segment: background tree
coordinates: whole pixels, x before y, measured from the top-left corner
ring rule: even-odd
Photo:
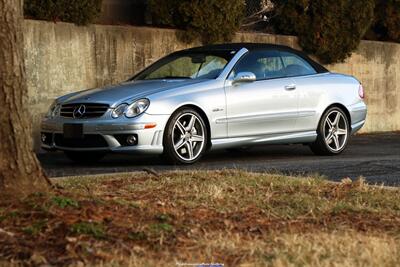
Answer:
[[[48,182],[32,149],[31,130],[28,118],[29,118],[28,109],[26,105],[27,87],[25,77],[25,70],[23,60],[23,43],[22,26],[23,28],[22,4],[22,0],[0,0],[0,115],[0,195],[3,199],[13,197],[22,197],[35,192],[48,190],[49,186]]]
[[[324,63],[331,63],[340,62],[347,58],[358,46],[361,40],[373,21],[374,15],[375,0],[321,0],[317,1],[305,0],[273,0],[275,7],[275,13],[271,20],[271,22],[278,33],[298,35],[301,47],[307,52],[315,55]]]
[[[307,12],[311,1],[309,0],[272,0],[274,8],[270,15],[270,21],[274,28],[276,33],[280,34],[289,35],[297,35],[303,32],[303,29],[307,28],[307,22],[308,24],[307,16],[308,16]]]
[[[70,22],[74,23],[78,25],[86,25],[95,21],[99,16],[101,12],[102,0],[24,0],[24,12],[27,17],[41,20],[58,21]]]
[[[377,40],[388,41],[400,42],[400,0],[377,0],[375,11],[375,19],[373,25],[370,30],[366,36],[367,39]]]
[[[183,34],[180,36],[183,41],[190,42],[196,39],[200,39],[204,44],[213,43],[218,43],[230,41],[234,34],[239,28],[244,17],[245,5],[245,0],[232,1],[230,0],[149,0],[148,5],[149,11],[153,20],[153,24],[163,26],[173,27],[184,30]]]

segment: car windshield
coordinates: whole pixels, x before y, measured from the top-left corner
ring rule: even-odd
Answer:
[[[167,79],[215,79],[220,75],[222,71],[235,54],[235,51],[227,50],[223,50],[219,51],[208,51],[194,52],[188,51],[175,53],[158,61],[143,71],[136,76],[131,79],[133,80],[144,80]]]

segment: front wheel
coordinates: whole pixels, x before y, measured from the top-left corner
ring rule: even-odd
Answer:
[[[101,160],[106,154],[107,153],[101,152],[89,152],[71,151],[64,151],[64,154],[72,161],[76,163],[86,164],[89,163],[95,163]]]
[[[203,119],[199,113],[192,109],[188,108],[184,108],[173,114],[168,123],[164,137],[164,157],[170,162],[176,164],[192,164],[199,160],[205,152],[208,138],[207,133],[207,129]]]
[[[348,119],[346,115],[343,110],[337,107],[333,107],[324,113],[319,124],[317,131],[318,136],[316,141],[310,145],[311,150],[318,155],[335,155],[339,154],[343,152],[347,146],[350,135],[350,128]]]

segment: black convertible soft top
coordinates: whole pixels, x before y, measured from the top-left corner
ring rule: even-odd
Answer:
[[[187,49],[182,51],[200,52],[204,51],[223,50],[238,51],[245,47],[248,51],[265,50],[275,50],[286,51],[297,55],[304,59],[311,64],[318,73],[323,73],[330,72],[326,68],[312,59],[303,52],[284,45],[280,45],[264,43],[228,43],[226,44],[221,44],[209,45],[198,47]]]

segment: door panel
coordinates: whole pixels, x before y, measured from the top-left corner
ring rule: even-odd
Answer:
[[[284,61],[282,60],[280,51],[272,50],[257,50],[249,53],[240,60],[233,70],[226,84],[225,92],[226,92],[228,135],[230,137],[249,136],[270,134],[277,133],[286,133],[295,131],[298,108],[298,96],[295,83],[292,78],[286,77],[286,70]],[[255,75],[256,81],[250,82],[238,82],[233,85],[233,81],[238,73],[250,73]]]
[[[295,131],[298,109],[298,96],[294,81],[290,78],[279,78],[281,79],[262,80],[249,83],[243,83],[232,85],[232,82],[227,82],[226,90],[227,108],[228,137],[233,137],[259,135],[278,133],[285,133]]]

